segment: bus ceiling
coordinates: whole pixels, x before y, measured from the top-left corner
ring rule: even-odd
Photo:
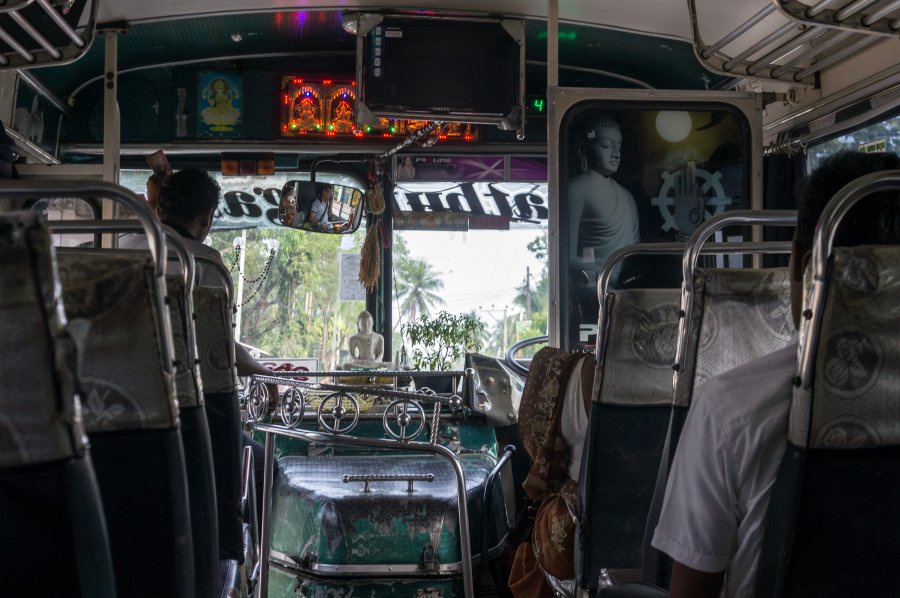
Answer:
[[[549,69],[559,76],[559,86],[705,90],[733,89],[764,93],[764,139],[772,148],[789,133],[856,103],[869,101],[868,112],[891,111],[900,85],[900,4],[895,0],[690,0],[675,2],[639,0],[609,4],[586,0],[504,0],[491,3],[491,15],[484,14],[478,1],[443,1],[429,2],[426,9],[393,8],[393,13],[427,18],[498,17],[524,20],[524,76],[525,140],[537,149],[546,142],[545,102]],[[344,78],[348,90],[355,88],[359,39],[346,29],[346,14],[374,9],[388,15],[383,3],[322,1],[300,11],[288,0],[240,0],[164,2],[129,0],[11,0],[0,7],[0,68],[21,70],[24,94],[36,98],[30,119],[43,112],[59,120],[51,125],[47,115],[40,129],[52,130],[64,151],[82,152],[97,148],[104,137],[103,95],[110,85],[108,39],[117,38],[114,60],[120,105],[130,106],[122,115],[121,141],[124,152],[197,140],[193,152],[212,142],[249,150],[258,144],[296,142],[287,130],[254,129],[250,114],[241,135],[199,135],[196,130],[184,133],[186,120],[197,110],[198,78],[208,71],[238,71],[243,97],[272,95],[287,84],[273,73],[311,77],[320,85],[337,85]],[[477,145],[517,145],[516,137],[483,127],[479,138],[464,132],[460,137]],[[408,134],[392,129],[375,133],[386,138],[363,151],[388,152]],[[6,122],[25,117],[16,99],[0,103],[0,118]],[[305,150],[324,153],[361,150],[352,140],[343,148],[333,139],[322,149]],[[548,50],[548,11],[557,16],[554,50]],[[177,126],[160,122],[160,114],[176,114]],[[151,127],[175,129],[167,140]],[[230,82],[219,78],[206,84],[223,88]],[[278,122],[276,110],[257,116]]]

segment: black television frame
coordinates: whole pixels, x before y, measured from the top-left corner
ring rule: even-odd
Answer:
[[[350,27],[355,27],[357,38],[356,67],[357,121],[360,125],[371,124],[379,118],[399,118],[434,121],[447,121],[484,124],[493,124],[504,130],[516,130],[518,139],[524,139],[525,113],[524,107],[525,97],[525,21],[518,19],[484,18],[476,17],[452,17],[421,15],[369,13],[360,13],[351,17]],[[438,112],[430,110],[398,109],[370,106],[366,102],[366,39],[369,33],[387,19],[392,18],[406,20],[433,20],[478,23],[493,23],[502,27],[519,47],[517,87],[516,93],[517,105],[507,114],[501,115],[466,111],[450,110]]]

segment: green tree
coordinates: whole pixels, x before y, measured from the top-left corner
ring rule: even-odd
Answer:
[[[424,316],[430,314],[433,307],[437,305],[444,305],[445,303],[438,293],[445,286],[439,276],[425,260],[410,260],[401,264],[399,268],[395,269],[395,286],[397,298],[400,302],[400,315],[401,319],[405,316],[407,322],[415,322],[419,315]]]
[[[338,301],[339,263],[341,236],[271,228],[261,228],[247,231],[247,244],[243,276],[244,286],[241,309],[241,341],[279,357],[314,357],[320,360],[320,367],[327,370],[335,367],[350,335],[356,332],[356,316],[364,307],[363,301]],[[241,257],[232,242],[236,232],[218,232],[213,235],[213,246],[221,252],[226,265],[231,267],[236,290],[239,282],[238,265]],[[277,242],[277,250],[270,264],[266,267],[273,242]]]

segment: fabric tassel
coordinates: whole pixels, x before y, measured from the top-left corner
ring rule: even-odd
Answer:
[[[378,235],[378,223],[372,222],[368,228],[361,250],[359,280],[366,290],[371,292],[377,285],[380,275],[381,249],[379,244]]]

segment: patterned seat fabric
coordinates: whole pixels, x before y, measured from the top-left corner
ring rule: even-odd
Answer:
[[[603,352],[603,363],[598,363],[594,386],[594,395],[600,403],[611,405],[670,405],[672,400],[672,371],[678,334],[679,293],[677,289],[634,289],[614,291],[608,296],[606,311],[607,342]]]
[[[685,358],[675,377],[675,405],[689,407],[694,389],[712,377],[787,346],[794,334],[790,302],[790,282],[788,269],[699,269],[695,271],[692,319]]]
[[[234,346],[232,339],[232,311],[226,290],[222,288],[206,287],[196,287],[193,294],[195,307],[198,351],[203,389],[204,393],[234,393],[237,388],[235,365]]]
[[[152,268],[149,258],[139,254],[121,254],[112,251],[60,250],[59,267],[66,312],[70,320],[85,319],[91,324],[80,365],[79,375],[84,395],[84,420],[88,433],[142,429],[173,429],[177,423],[177,404],[175,400],[174,379],[162,370],[163,359],[154,299],[155,295]]]
[[[168,303],[169,307],[176,363],[175,385],[179,408],[195,407],[202,404],[202,385],[200,376],[199,365],[191,352],[197,349],[188,347],[187,327],[194,325],[190,315],[185,313],[185,304],[183,300],[185,289],[183,280],[175,277],[167,277],[167,294],[170,299]]]
[[[577,543],[576,572],[580,586],[596,590],[601,570],[637,570],[641,564],[641,547],[671,413],[672,395],[672,371],[678,333],[679,289],[632,289],[615,291],[607,294],[602,325],[600,357],[597,365],[588,431],[585,441],[579,487],[580,525],[578,531],[581,541]]]
[[[71,367],[75,364],[74,346],[66,331],[66,322],[60,302],[60,288],[48,231],[33,212],[0,215],[0,386],[0,512],[4,515],[3,538],[0,548],[0,573],[13,594],[24,596],[60,596],[110,598],[116,595],[108,537],[91,457],[87,453]]]
[[[817,449],[841,449],[895,446],[900,445],[900,314],[900,249],[888,246],[835,248],[834,261],[816,351],[814,383],[809,389],[795,389],[790,416],[789,441],[796,446]]]
[[[900,549],[900,510],[896,509],[900,488],[900,265],[900,246],[861,246],[834,249],[825,289],[825,309],[802,322],[801,343],[813,342],[814,367],[809,388],[795,387],[789,413],[787,445],[769,503],[757,581],[758,595],[775,597],[883,596],[897,594],[896,557]],[[819,332],[814,338],[811,323],[820,322]],[[807,296],[813,286],[807,275]]]
[[[60,290],[48,231],[33,213],[16,213],[0,216],[0,356],[0,383],[4,389],[0,396],[0,469],[60,460],[84,454],[84,438],[73,389],[73,378],[69,368],[71,344],[64,340],[65,319],[60,302]]]

